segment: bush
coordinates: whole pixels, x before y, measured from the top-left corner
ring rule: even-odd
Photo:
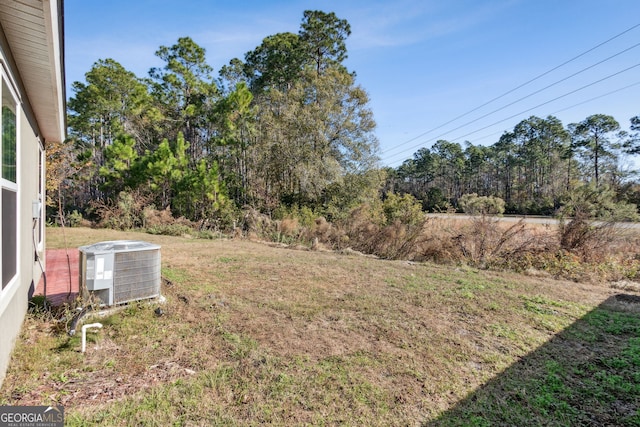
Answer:
[[[161,211],[158,210],[152,205],[145,207],[142,212],[143,223],[143,227],[149,234],[153,234],[175,236],[180,236],[194,233],[195,224],[183,217],[178,218],[174,218],[169,207]]]
[[[347,218],[339,224],[338,228],[327,228],[331,231],[332,247],[340,249],[348,247],[364,253],[371,254],[388,259],[414,259],[419,256],[420,249],[419,242],[425,235],[423,227],[426,222],[426,217],[422,212],[420,203],[411,195],[398,196],[391,193],[382,205],[364,204],[352,210]]]
[[[223,232],[231,232],[235,231],[242,215],[241,211],[237,209],[235,204],[226,202],[228,203],[221,204],[218,209],[211,213],[206,217],[198,221],[197,227],[199,231],[208,231],[212,232],[216,235]]]
[[[308,230],[310,239],[317,248],[318,242],[327,243],[331,243],[336,233],[336,229],[331,223],[327,221],[325,217],[317,217],[314,222],[310,229]]]
[[[376,253],[371,242],[372,236],[376,235],[385,221],[384,216],[379,206],[372,206],[369,204],[363,204],[351,210],[348,217],[339,222],[335,228],[325,227],[332,246],[337,249],[343,249],[350,246],[355,247],[357,250],[368,253]],[[322,225],[325,221],[321,221],[318,225]]]
[[[559,212],[559,241],[561,249],[579,255],[584,260],[594,261],[608,256],[610,246],[618,239],[621,230],[616,224],[623,221],[634,221],[638,219],[637,207],[629,203],[616,201],[614,192],[606,186],[596,186],[591,184],[579,187],[569,194]]]
[[[160,211],[156,209],[155,205],[150,205],[143,208],[142,214],[143,228],[150,228],[172,224],[175,220],[169,207],[165,209]]]
[[[148,198],[142,196],[139,192],[131,193],[123,191],[118,194],[118,197],[116,200],[94,202],[92,205],[99,219],[99,225],[102,227],[123,230],[129,230],[134,228],[143,226],[144,222],[143,212],[148,200]]]
[[[467,194],[460,197],[458,201],[460,208],[466,213],[470,215],[502,215],[505,211],[505,204],[504,200],[498,197],[490,196],[479,196],[475,193]]]
[[[73,210],[67,217],[67,225],[70,227],[79,227],[85,224],[86,222],[84,219],[82,214],[76,210]]]
[[[503,265],[515,258],[534,252],[538,252],[546,247],[546,242],[528,228],[522,219],[516,223],[511,225],[503,223],[498,219],[482,216],[475,217],[463,228],[462,233],[453,238],[466,260],[472,264],[481,267],[488,267],[492,265]]]
[[[401,196],[391,193],[389,193],[383,203],[382,207],[386,220],[386,224],[391,224],[397,221],[403,224],[410,225],[414,225],[421,224],[424,220],[425,216],[422,210],[422,205],[415,197],[410,194],[405,194]]]
[[[423,210],[430,212],[435,212],[440,213],[452,211],[452,207],[450,203],[444,195],[441,189],[437,187],[432,187],[428,189],[423,202]]]
[[[250,239],[257,239],[268,238],[277,232],[275,224],[267,215],[260,213],[257,209],[247,206],[243,211],[242,219],[240,228],[245,232]]]
[[[279,242],[292,241],[309,240],[311,232],[313,228],[317,217],[311,208],[305,206],[299,207],[296,205],[289,207],[282,205],[273,212],[275,230],[272,230],[272,239]]]
[[[559,213],[560,219],[565,219],[574,216],[611,223],[629,221],[637,221],[640,219],[638,214],[636,205],[623,201],[616,200],[615,192],[609,187],[604,185],[596,186],[593,184],[588,184],[577,188],[566,195]]]

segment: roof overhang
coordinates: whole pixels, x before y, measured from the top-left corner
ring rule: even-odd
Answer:
[[[11,57],[18,74],[17,78],[23,98],[26,96],[29,108],[33,113],[40,136],[46,141],[55,142],[63,142],[66,135],[66,107],[64,65],[64,41],[63,0],[1,0],[0,5],[0,25],[6,41],[9,46]]]

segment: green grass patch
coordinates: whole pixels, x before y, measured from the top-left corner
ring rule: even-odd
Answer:
[[[635,312],[623,312],[603,307],[597,307],[558,336],[525,358],[524,363],[513,365],[502,375],[496,378],[451,410],[443,414],[430,425],[466,425],[468,420],[488,425],[606,425],[637,426],[640,421],[638,406],[640,399],[640,386],[638,382],[638,359],[640,355],[640,339],[636,337],[640,320]],[[545,300],[544,305],[554,305]],[[542,302],[536,297],[537,305]]]

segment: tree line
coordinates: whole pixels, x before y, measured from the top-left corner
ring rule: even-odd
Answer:
[[[397,191],[411,194],[423,202],[424,209],[433,211],[446,210],[457,206],[461,197],[467,193],[502,198],[507,212],[522,214],[554,214],[578,187],[585,186],[612,190],[616,201],[639,203],[638,185],[634,180],[637,171],[633,169],[630,157],[639,153],[640,117],[631,117],[629,131],[624,130],[613,117],[602,114],[594,114],[577,123],[572,123],[565,127],[558,118],[551,116],[544,118],[533,116],[521,121],[510,131],[503,133],[497,142],[489,146],[474,145],[470,142],[460,143],[439,140],[430,148],[422,148],[390,173],[389,187]]]
[[[345,68],[346,41],[351,32],[349,23],[332,13],[305,10],[298,33],[280,33],[266,37],[259,46],[222,67],[216,75],[206,59],[206,51],[189,37],[180,38],[173,46],[161,46],[155,53],[164,66],[150,69],[147,77],[138,77],[113,59],[99,59],[85,75],[86,81],[72,83],[73,96],[68,101],[69,142],[47,148],[49,205],[59,214],[76,210],[88,216],[97,215],[99,206],[114,205],[133,199],[205,226],[223,226],[231,224],[244,206],[274,216],[304,208],[329,220],[344,217],[352,208],[366,203],[375,205],[390,193],[409,194],[421,201],[425,211],[458,208],[461,196],[472,193],[503,198],[509,211],[523,213],[551,213],[572,189],[587,183],[611,186],[620,200],[638,201],[631,171],[624,167],[624,156],[637,154],[640,119],[634,116],[628,133],[611,116],[595,115],[565,128],[556,117],[530,117],[489,147],[440,140],[430,148],[422,148],[397,168],[381,168],[374,120],[366,90],[356,83],[356,73]]]

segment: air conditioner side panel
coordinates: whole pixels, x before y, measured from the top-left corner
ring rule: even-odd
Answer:
[[[157,297],[160,295],[161,279],[161,264],[160,249],[152,250],[124,252],[115,253],[114,271],[113,284],[114,304],[119,304],[132,301]]]
[[[113,305],[113,291],[114,257],[114,253],[85,253],[81,252],[81,266],[80,270],[81,274],[81,284],[89,291],[99,296],[98,298],[102,304]]]

